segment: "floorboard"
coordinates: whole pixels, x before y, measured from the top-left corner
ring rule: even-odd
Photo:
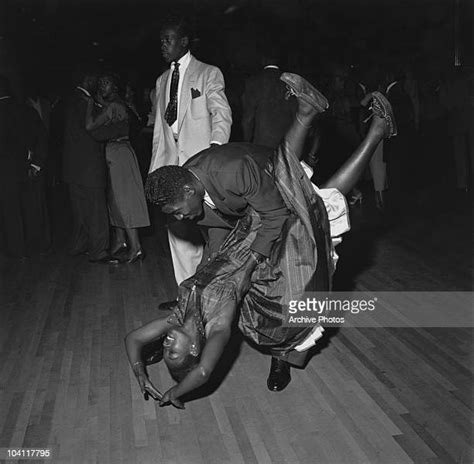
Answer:
[[[256,351],[237,335],[231,344],[234,357],[229,362],[230,368],[205,395],[188,402],[184,411],[159,407],[154,401],[144,401],[127,363],[122,340],[127,332],[156,317],[158,304],[171,298],[175,292],[165,232],[159,223],[153,232],[145,231],[143,241],[147,256],[143,263],[111,267],[89,264],[86,256],[72,257],[66,253],[67,215],[55,225],[59,232],[54,251],[48,256],[34,256],[24,263],[0,258],[0,448],[16,447],[53,448],[53,463],[170,464],[350,464],[471,463],[473,459],[472,440],[473,328],[345,328],[332,330],[305,370],[293,370],[292,384],[282,393],[271,393],[265,388],[270,359]],[[399,223],[382,219],[369,204],[353,209],[353,228],[338,249],[340,256],[334,287],[339,290],[384,291],[472,291],[472,268],[471,219],[466,212],[443,210],[431,218],[413,216]],[[158,363],[149,368],[152,379],[163,390],[174,384],[164,366]]]

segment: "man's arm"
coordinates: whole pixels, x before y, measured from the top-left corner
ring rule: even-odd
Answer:
[[[231,109],[225,94],[225,86],[223,74],[218,68],[212,67],[208,78],[206,82],[206,89],[205,87],[207,107],[211,117],[211,134],[210,143],[224,144],[228,142],[230,137],[232,121],[232,116]]]
[[[163,75],[161,75],[156,82],[154,99],[155,111],[155,118],[153,127],[152,150],[152,154],[149,169],[151,170],[155,165],[155,161],[158,155],[158,149],[160,141],[160,137],[162,133],[162,129],[161,125],[164,124],[163,120],[163,116],[160,105],[161,94],[161,90]]]

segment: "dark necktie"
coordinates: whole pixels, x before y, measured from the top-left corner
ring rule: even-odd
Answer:
[[[171,80],[170,91],[170,97],[168,105],[165,112],[165,119],[170,127],[176,121],[177,117],[178,94],[179,74],[179,67],[180,63],[175,62]]]

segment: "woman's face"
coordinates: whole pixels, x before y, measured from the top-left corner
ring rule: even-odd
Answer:
[[[187,355],[191,354],[191,349],[192,341],[190,336],[180,328],[174,328],[169,330],[163,342],[164,349],[163,354],[166,363],[168,364],[177,365],[183,361]]]
[[[115,85],[110,78],[106,77],[101,77],[99,80],[98,87],[98,91],[100,95],[104,98],[106,98],[112,95],[116,91],[116,87]]]

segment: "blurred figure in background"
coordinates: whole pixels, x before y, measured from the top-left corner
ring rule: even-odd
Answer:
[[[144,259],[145,255],[140,242],[138,228],[150,226],[143,185],[136,156],[131,145],[129,136],[131,115],[128,107],[119,94],[119,79],[117,75],[112,73],[100,75],[98,87],[98,99],[102,107],[99,111],[95,110],[93,98],[88,98],[85,119],[85,127],[97,140],[106,141],[105,155],[109,177],[107,196],[107,202],[110,224],[113,228],[113,236],[110,251],[112,259],[124,260],[130,264]],[[123,252],[126,258],[120,257]]]
[[[440,90],[440,96],[441,102],[447,114],[447,128],[454,157],[456,186],[458,193],[462,196],[466,196],[472,179],[472,172],[474,160],[473,119],[473,73],[460,67],[455,67],[442,82]]]
[[[5,77],[0,75],[0,226],[2,247],[9,256],[17,258],[26,258],[31,251],[46,251],[50,245],[50,232],[44,192],[44,173],[47,155],[47,140],[46,131],[37,113],[28,106],[18,103],[11,93],[9,80]]]
[[[293,121],[296,110],[295,100],[286,98],[286,87],[280,79],[282,72],[279,66],[279,54],[275,47],[267,46],[263,53],[262,61],[263,69],[257,74],[247,79],[242,99],[242,118],[243,140],[247,142],[272,148],[276,148]]]
[[[410,98],[404,88],[403,73],[392,66],[386,69],[384,75],[385,94],[390,101],[398,124],[398,135],[384,143],[384,155],[387,167],[391,214],[399,215],[406,212],[406,208],[411,202],[411,197],[414,193],[415,187],[419,185],[421,175],[420,171],[418,151],[414,144],[416,136],[414,107]]]
[[[346,93],[346,83],[347,73],[342,65],[337,64],[332,66],[331,72],[329,76],[329,86],[326,93],[329,103],[329,107],[324,124],[325,128],[321,147],[322,153],[320,158],[321,162],[321,167],[325,173],[326,178],[330,176],[346,159],[348,153],[352,153],[355,148],[359,145],[360,138],[353,117],[350,99]],[[354,188],[348,198],[348,202],[352,205],[362,202],[362,193],[358,188]]]
[[[375,196],[375,206],[382,212],[385,208],[385,191],[387,188],[387,181],[386,164],[384,160],[384,140],[381,140],[372,157],[369,164],[370,172],[372,177]],[[372,92],[376,91],[383,92],[382,76],[378,67],[374,66],[369,71],[367,75],[359,85],[362,95],[360,102],[362,109],[360,116],[361,127],[360,132],[364,137],[368,128],[368,124],[370,115],[369,104],[372,97]]]
[[[91,262],[100,263],[108,263],[110,259],[108,252],[109,244],[109,225],[106,200],[106,166],[102,143],[95,140],[86,129],[85,120],[87,105],[97,87],[97,75],[92,71],[86,70],[79,72],[75,78],[76,86],[72,94],[66,101],[65,108],[63,159],[63,180],[68,185],[73,216],[73,230],[70,254],[75,255],[87,253]]]

